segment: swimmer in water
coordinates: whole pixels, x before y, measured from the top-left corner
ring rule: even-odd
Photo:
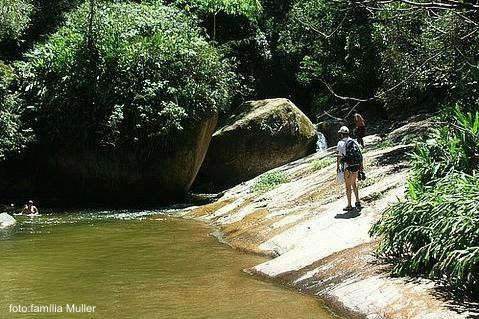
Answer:
[[[37,207],[33,205],[33,201],[29,199],[28,204],[26,204],[22,213],[25,211],[25,213],[29,216],[35,216],[39,215],[39,213]]]

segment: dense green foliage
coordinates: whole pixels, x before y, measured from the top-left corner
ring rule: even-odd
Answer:
[[[333,5],[327,0],[303,0],[296,3],[289,14],[287,20],[287,27],[281,33],[281,47],[293,60],[298,62],[297,77],[299,82],[310,87],[313,92],[313,111],[319,111],[329,108],[336,100],[325,87],[324,83],[334,84],[336,90],[358,98],[367,98],[373,95],[377,88],[377,61],[378,57],[376,39],[373,38],[373,24],[368,15],[368,11],[361,7],[345,2]]]
[[[11,39],[15,39],[21,36],[24,31],[27,27],[30,21],[30,17],[33,7],[30,1],[24,0],[2,0],[0,3],[0,43],[6,40]]]
[[[221,12],[231,15],[236,16],[244,16],[250,19],[256,19],[259,15],[261,11],[261,4],[259,0],[177,0],[173,3],[179,7],[183,7],[189,11],[197,11],[201,14],[211,14],[216,15]]]
[[[252,185],[251,190],[253,192],[263,193],[272,190],[280,185],[284,183],[289,182],[289,177],[285,173],[280,171],[274,172],[269,172],[262,175],[258,178],[254,185]]]
[[[28,143],[32,140],[32,131],[26,127],[23,122],[22,117],[24,110],[24,106],[16,93],[12,92],[11,83],[14,77],[13,70],[8,66],[0,62],[0,147],[0,161],[4,160],[9,155],[17,153],[26,147]]]
[[[340,0],[333,4],[324,0],[290,0],[286,1],[254,0],[165,0],[164,3],[178,7],[188,15],[197,17],[209,40],[227,57],[237,62],[237,72],[249,90],[239,92],[233,104],[238,105],[244,96],[250,99],[283,96],[289,97],[312,118],[322,115],[325,109],[340,117],[357,102],[363,112],[374,112],[384,108],[393,112],[397,110],[412,112],[418,109],[430,109],[459,100],[468,103],[477,99],[478,55],[477,9],[472,10],[466,5],[448,9],[438,6],[417,6],[399,1],[381,3]],[[17,38],[20,47],[0,43],[0,55],[4,52],[8,59],[16,58],[35,41],[55,30],[64,19],[64,13],[71,10],[84,1],[48,0],[5,0],[9,11],[0,18],[2,36]],[[137,0],[136,3],[156,3],[151,0]],[[99,3],[124,1],[94,0]]]
[[[407,198],[387,208],[379,222],[372,227],[371,234],[381,237],[378,254],[395,264],[394,273],[401,275],[423,275],[430,278],[444,279],[465,291],[476,292],[479,281],[479,177],[478,173],[479,163],[479,112],[465,114],[456,109],[453,123],[433,130],[431,139],[417,144],[412,156],[412,174],[408,183]]]
[[[198,16],[210,37],[226,54],[239,62],[238,70],[251,90],[249,97],[260,98],[280,95],[290,97],[312,118],[322,115],[325,109],[341,117],[350,107],[359,102],[359,108],[366,112],[376,112],[381,110],[414,112],[419,109],[432,109],[459,100],[467,103],[477,98],[476,87],[478,50],[477,11],[459,7],[448,10],[442,8],[412,5],[396,1],[377,4],[373,2],[364,4],[355,1],[343,0],[333,3],[322,0],[256,1],[197,1],[179,0],[174,3]]]
[[[333,3],[323,0],[290,0],[281,2],[266,0],[164,0],[165,4],[177,7],[183,11],[182,19],[198,19],[201,30],[192,24],[183,29],[193,28],[197,34],[201,34],[226,57],[237,64],[236,72],[243,85],[228,102],[236,107],[244,98],[253,99],[283,96],[291,98],[313,120],[323,115],[324,110],[342,118],[356,102],[361,111],[372,114],[385,109],[389,112],[405,111],[413,112],[419,109],[434,109],[458,100],[467,105],[477,99],[478,53],[477,11],[462,7],[446,10],[442,8],[417,6],[398,1],[375,4],[343,0]],[[69,14],[71,20],[58,31],[58,25],[64,21],[64,12],[70,11],[84,1],[48,0],[8,0],[8,14],[17,17],[11,20],[6,14],[1,22],[6,25],[1,36],[17,39],[19,46],[12,49],[12,44],[0,43],[0,51],[7,59],[18,58],[23,51],[47,34],[57,30],[56,37],[67,36],[77,32],[79,41],[84,41],[87,24],[85,6],[83,16]],[[100,13],[95,20],[97,29],[109,23]],[[94,0],[101,8],[108,3],[129,3],[125,1]],[[136,0],[144,5],[158,6],[158,2],[151,0]],[[128,23],[113,33],[119,34],[132,26]],[[81,22],[72,23],[72,19],[84,20],[80,32],[75,31]],[[103,39],[98,39],[100,55]],[[38,44],[30,57],[40,50]],[[124,11],[125,16],[135,13]],[[160,15],[157,20],[167,19]],[[125,53],[118,50],[118,56]],[[79,51],[77,42],[74,46]]]
[[[479,75],[477,66],[478,54],[478,41],[477,26],[474,21],[478,21],[477,12],[465,10],[411,10],[407,5],[394,3],[386,6],[379,17],[380,23],[377,28],[378,34],[384,41],[381,52],[381,78],[383,82],[382,91],[395,87],[394,89],[384,93],[382,99],[389,108],[398,108],[406,106],[415,109],[453,103],[458,100],[470,103],[477,100],[478,94],[475,84]],[[403,10],[405,14],[398,14],[398,10]]]
[[[228,61],[222,58],[218,52],[200,36],[191,18],[174,9],[155,2],[150,4],[117,3],[111,4],[101,3],[92,13],[88,5],[84,5],[69,15],[66,23],[44,44],[38,45],[27,56],[26,62],[20,65],[23,88],[27,101],[34,108],[37,119],[36,130],[41,141],[78,149],[120,144],[131,145],[146,143],[153,139],[163,140],[202,118],[229,107],[235,82],[235,76]],[[92,25],[88,27],[91,16]]]
[[[456,109],[455,114],[455,122],[449,125],[445,125],[438,129],[434,129],[431,133],[431,141],[418,144],[412,155],[412,170],[413,174],[410,183],[410,194],[416,193],[422,194],[435,185],[436,182],[453,172],[463,172],[467,174],[472,174],[477,170],[479,163],[479,113],[473,114],[469,113],[465,114]]]
[[[211,42],[228,58],[235,61],[237,66],[237,72],[241,79],[243,85],[233,102],[234,106],[240,105],[245,98],[258,98],[262,96],[266,80],[270,61],[269,46],[266,36],[260,25],[263,17],[263,7],[261,1],[257,0],[177,0],[175,1],[167,1],[193,15],[201,21],[201,25]]]
[[[64,13],[71,10],[83,2],[83,0],[2,0],[0,4],[0,59],[12,61],[20,58],[23,53],[32,48],[35,42],[40,41],[50,33],[54,31],[64,20]]]
[[[435,108],[457,101],[468,103],[477,99],[478,53],[477,11],[458,8],[447,10],[433,6],[417,6],[397,1],[378,3],[362,3],[345,0],[332,3],[322,0],[297,0],[286,17],[284,25],[276,30],[280,37],[278,49],[282,52],[281,57],[295,75],[298,82],[309,89],[307,102],[311,115],[320,115],[323,110],[331,111],[342,117],[347,110],[357,103],[364,112],[382,110],[408,112]]]

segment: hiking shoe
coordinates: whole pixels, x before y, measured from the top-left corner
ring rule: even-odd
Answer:
[[[362,207],[361,203],[360,202],[356,202],[355,205],[355,206],[357,209],[361,209]]]
[[[354,208],[352,206],[348,206],[344,208],[343,207],[343,211],[350,211]]]

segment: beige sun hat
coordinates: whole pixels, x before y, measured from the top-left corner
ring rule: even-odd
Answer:
[[[349,134],[349,128],[347,126],[343,126],[339,129],[338,133],[343,134]]]

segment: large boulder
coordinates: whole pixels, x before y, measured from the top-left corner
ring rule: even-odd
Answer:
[[[204,176],[218,186],[229,186],[249,179],[271,169],[305,156],[313,152],[317,136],[315,128],[309,119],[288,99],[279,98],[247,102],[243,104],[228,118],[223,122],[214,134],[201,171]]]
[[[316,123],[317,130],[323,134],[325,136],[328,147],[335,146],[336,146],[340,139],[338,132],[341,126],[347,126],[347,122],[342,120],[330,119],[318,123],[317,125]]]
[[[161,204],[178,200],[188,192],[201,166],[219,116],[215,113],[203,119],[190,123],[181,132],[170,136],[167,142],[162,140],[155,142],[155,147],[141,148],[139,152],[127,145],[123,148],[100,148],[75,154],[68,149],[43,149],[30,156],[38,158],[38,162],[33,158],[11,162],[7,165],[0,165],[0,193],[7,198],[14,198],[19,194],[26,194],[40,198],[51,205],[106,204],[110,206],[118,205]],[[145,149],[149,149],[144,155],[140,152]],[[18,176],[17,172],[22,172],[22,176]]]
[[[61,179],[54,182],[63,184],[70,180],[69,190],[77,193],[75,197],[96,202],[119,203],[133,203],[144,202],[151,203],[177,200],[188,192],[202,164],[212,136],[217,124],[218,116],[215,114],[208,118],[192,123],[180,133],[170,137],[170,142],[158,142],[156,149],[146,156],[141,155],[128,149],[123,152],[116,150],[112,152],[106,150],[84,153],[80,156],[58,151],[50,156],[47,164],[49,172]]]
[[[0,229],[3,229],[11,227],[15,225],[16,224],[16,220],[13,217],[6,213],[0,213]]]

